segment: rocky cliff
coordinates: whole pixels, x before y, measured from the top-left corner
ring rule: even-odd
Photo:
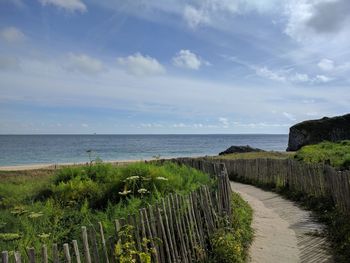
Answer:
[[[256,148],[252,148],[251,146],[247,145],[245,146],[232,146],[227,149],[224,151],[219,153],[219,155],[223,155],[227,154],[238,153],[257,152],[264,152],[264,150]]]
[[[287,151],[295,151],[299,149],[304,145],[315,144],[326,140],[329,141],[337,141],[341,140],[350,139],[350,113],[345,115],[331,118],[325,117],[321,119],[317,120],[311,120],[302,122],[295,125],[290,128],[288,146]]]

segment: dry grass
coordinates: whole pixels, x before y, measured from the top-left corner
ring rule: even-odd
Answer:
[[[282,159],[293,158],[295,154],[294,152],[282,152],[272,151],[269,151],[265,152],[256,152],[240,153],[236,153],[218,156],[212,157],[209,158],[218,159],[230,159],[228,160],[235,159],[252,159],[265,158],[278,159]]]

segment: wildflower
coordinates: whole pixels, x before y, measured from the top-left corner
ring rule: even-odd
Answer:
[[[37,218],[43,216],[43,213],[41,212],[31,212],[29,216],[27,217],[32,218]]]
[[[130,181],[139,179],[141,177],[137,176],[133,176],[126,178],[126,180],[130,180]]]
[[[117,192],[121,195],[125,195],[124,196],[132,192],[131,191],[131,190],[124,189],[124,191],[122,192]]]
[[[50,237],[50,233],[41,233],[43,234],[39,234],[38,237],[44,239]]]
[[[14,233],[0,233],[0,240],[5,241],[5,242],[8,241],[12,241],[17,240],[21,238],[20,234]]]
[[[11,212],[11,214],[16,215],[21,215],[27,212],[29,212],[22,206],[16,206]]]
[[[138,193],[143,194],[148,193],[148,190],[144,188],[140,188],[138,191]]]
[[[157,180],[163,181],[167,181],[168,179],[164,177],[156,177]]]

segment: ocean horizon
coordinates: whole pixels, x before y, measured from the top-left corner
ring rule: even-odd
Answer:
[[[99,158],[105,161],[132,160],[142,160],[152,158],[156,156],[161,158],[215,155],[233,145],[247,145],[265,150],[279,151],[283,151],[287,148],[288,134],[31,134],[25,135],[17,134],[15,135],[0,135],[0,166],[8,166],[38,164],[51,164],[87,162],[91,159]],[[90,156],[87,151],[91,151]]]

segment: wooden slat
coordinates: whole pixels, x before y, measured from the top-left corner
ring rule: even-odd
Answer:
[[[48,263],[48,256],[47,247],[44,243],[44,245],[42,245],[42,262],[44,263]]]
[[[100,261],[99,250],[96,236],[96,232],[92,225],[91,225],[88,230],[89,238],[89,243],[92,248],[92,256],[93,260],[91,260],[95,263],[99,263]]]
[[[35,253],[35,249],[33,248],[29,248],[28,251],[29,262],[31,263],[35,263],[36,261]]]
[[[73,249],[75,257],[77,263],[81,263],[80,252],[79,253],[79,248],[77,240],[73,240],[72,242],[73,246]]]
[[[82,236],[84,252],[84,258],[86,263],[92,263],[91,258],[89,244],[88,239],[87,230],[85,226],[83,226],[82,229]]]
[[[52,247],[53,263],[59,263],[59,257],[58,246],[55,242]]]
[[[66,242],[64,245],[63,243],[63,248],[65,260],[67,263],[71,263],[71,257],[70,253],[69,246]]]
[[[105,262],[108,263],[109,263],[109,258],[107,250],[106,243],[105,239],[104,234],[103,226],[101,222],[98,222],[99,227],[100,235],[102,246],[102,247],[104,254]]]
[[[21,263],[22,261],[21,255],[20,252],[17,251],[14,253],[14,257],[15,263]]]
[[[2,258],[1,256],[2,260],[2,263],[8,263],[9,262],[9,258],[8,251],[3,251],[2,254]]]

